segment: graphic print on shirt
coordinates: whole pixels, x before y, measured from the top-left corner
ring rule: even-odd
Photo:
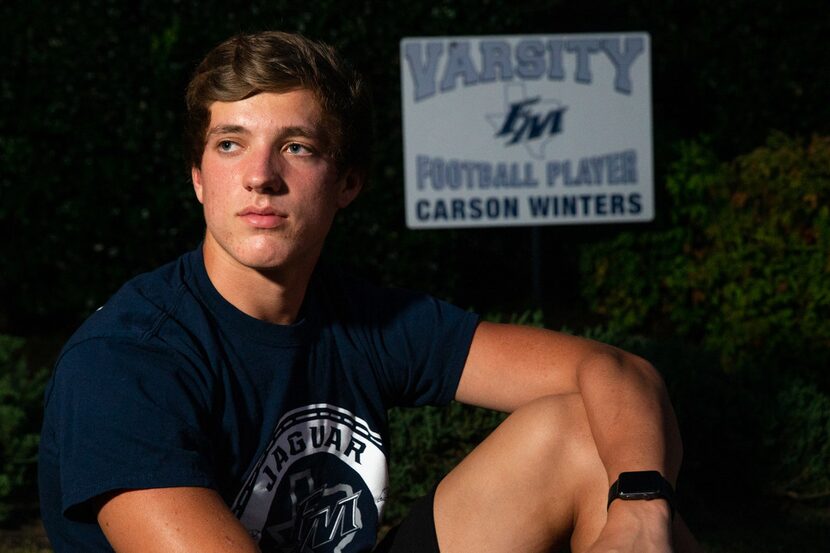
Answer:
[[[316,553],[321,552],[344,553],[371,549],[385,501],[387,490],[387,465],[380,434],[371,430],[367,422],[347,410],[328,404],[313,404],[287,412],[279,421],[269,443],[233,504],[233,512],[264,551]]]

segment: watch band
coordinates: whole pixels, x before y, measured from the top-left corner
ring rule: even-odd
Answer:
[[[657,471],[621,472],[617,481],[613,483],[609,490],[608,501],[608,509],[615,499],[630,500],[641,500],[664,499],[668,502],[673,518],[675,510],[674,490],[670,483]]]

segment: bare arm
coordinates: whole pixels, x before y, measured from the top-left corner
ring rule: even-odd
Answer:
[[[211,553],[258,553],[259,549],[239,521],[231,512],[222,499],[213,489],[194,487],[160,488],[122,491],[105,498],[98,514],[98,521],[105,535],[114,549],[120,553],[184,553],[188,552]]]
[[[474,337],[456,396],[462,402],[510,412],[538,397],[576,392],[581,396],[595,444],[606,471],[609,485],[624,471],[659,470],[673,485],[678,473],[682,452],[677,423],[661,378],[649,363],[636,356],[597,342],[541,329],[489,323],[480,323]],[[670,508],[665,501],[615,501],[609,511],[607,523],[592,551],[671,551]]]
[[[458,401],[509,412],[539,397],[568,393],[578,393],[582,396],[599,453],[607,469],[609,481],[614,481],[620,472],[632,470],[660,470],[671,482],[676,478],[682,453],[676,420],[661,378],[654,368],[643,359],[610,346],[589,340],[542,329],[482,322],[476,331],[456,396]]]

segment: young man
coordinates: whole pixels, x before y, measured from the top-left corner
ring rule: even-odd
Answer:
[[[370,105],[364,86],[330,48],[295,35],[274,32],[233,38],[214,49],[200,65],[187,90],[189,155],[195,194],[203,206],[207,230],[203,245],[171,264],[129,282],[79,329],[62,351],[47,393],[40,459],[40,490],[44,523],[56,551],[347,552],[372,551],[386,495],[387,409],[395,405],[445,404],[453,399],[513,414],[440,483],[376,551],[517,552],[547,551],[570,542],[571,551],[672,551],[672,527],[685,531],[673,511],[671,492],[681,457],[677,426],[660,377],[645,361],[606,345],[543,330],[479,322],[475,316],[422,294],[376,288],[317,262],[335,213],[357,197],[368,169]]]

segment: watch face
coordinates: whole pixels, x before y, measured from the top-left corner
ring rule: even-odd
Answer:
[[[619,491],[620,497],[652,497],[661,493],[661,475],[656,471],[643,471],[639,472],[625,472],[620,474],[619,479]]]

